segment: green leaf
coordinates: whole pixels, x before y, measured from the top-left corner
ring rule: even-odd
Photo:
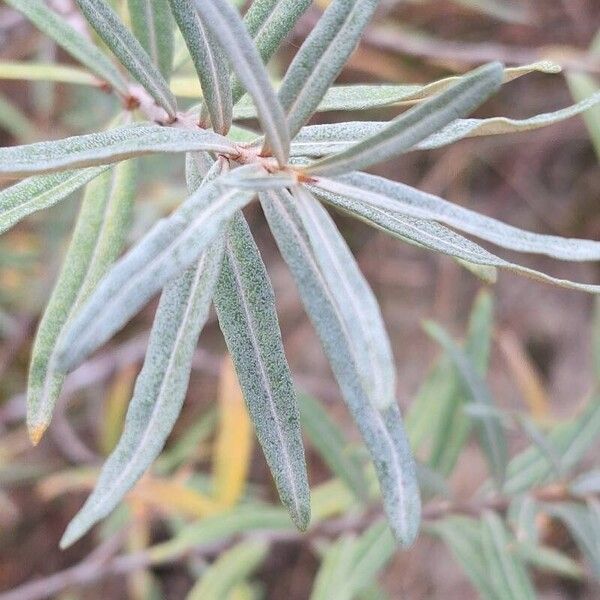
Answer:
[[[581,474],[572,481],[569,486],[569,490],[571,494],[579,496],[588,496],[600,493],[600,469],[593,469]]]
[[[172,70],[173,62],[173,45],[174,41],[173,30],[174,25],[169,6],[168,0],[128,0],[129,13],[133,32],[152,61],[159,69],[164,78],[168,81]]]
[[[293,191],[302,223],[307,234],[316,261],[325,281],[335,298],[342,319],[354,338],[354,346],[358,349],[357,362],[360,376],[364,379],[367,392],[377,409],[382,410],[395,403],[396,385],[395,369],[390,342],[387,335],[378,303],[368,283],[362,274],[351,252],[332,219],[307,189],[301,186],[296,186]]]
[[[15,176],[24,176],[34,173],[44,173],[66,169],[113,163],[132,157],[158,152],[175,153],[204,150],[220,153],[228,153],[233,151],[233,144],[225,138],[215,133],[207,131],[170,128],[149,124],[118,127],[107,131],[78,136],[74,136],[55,141],[39,142],[33,144],[0,148],[0,175]]]
[[[313,175],[337,175],[366,167],[401,154],[458,118],[470,113],[487,99],[501,85],[503,68],[500,63],[495,62],[476,69],[457,83],[435,97],[424,102],[396,118],[383,130],[342,152],[323,159],[309,166],[306,171]]]
[[[59,276],[38,328],[32,352],[27,393],[27,423],[31,439],[37,443],[50,421],[53,409],[63,384],[64,374],[56,369],[55,361],[58,339],[70,321],[94,289],[98,282],[118,256],[124,244],[133,205],[135,186],[135,170],[132,162],[123,162],[115,168],[100,175],[88,185],[72,239]]]
[[[102,52],[87,39],[67,23],[65,19],[49,8],[44,1],[37,0],[7,0],[7,4],[20,11],[37,27],[44,33],[50,37],[77,60],[86,66],[102,80],[107,82],[124,96],[128,96],[128,84],[118,70]]]
[[[193,0],[169,0],[173,13],[193,60],[196,71],[201,85],[204,103],[209,115],[214,130],[222,134],[226,134],[231,126],[232,114],[232,96],[229,73],[229,68],[224,53],[215,40],[213,35],[204,25],[197,12]]]
[[[351,452],[348,441],[341,429],[332,419],[319,400],[308,394],[302,393],[300,397],[299,405],[301,424],[311,443],[326,464],[361,501],[367,498],[368,487],[361,462],[355,454]]]
[[[293,137],[313,114],[326,92],[337,77],[359,41],[362,32],[370,20],[379,0],[334,0],[329,5],[296,54],[285,75],[278,96],[286,112],[290,134]]]
[[[237,11],[225,0],[194,0],[197,10],[206,28],[210,30],[228,57],[232,67],[254,102],[257,110],[259,120],[266,136],[266,140],[280,165],[285,165],[289,151],[289,137],[283,110],[272,87],[260,56],[249,35]]]
[[[440,326],[432,322],[425,322],[424,327],[425,331],[444,348],[449,358],[454,364],[470,397],[472,403],[485,407],[494,407],[494,402],[486,383],[465,353]],[[496,482],[501,486],[504,480],[507,461],[507,453],[506,442],[501,424],[494,418],[483,415],[476,423],[481,444]]]
[[[131,74],[145,89],[156,102],[160,106],[165,110],[171,119],[175,119],[177,110],[176,100],[171,92],[167,83],[142,46],[124,25],[118,16],[105,0],[76,0],[77,4],[90,24],[101,38]]]
[[[266,270],[248,227],[241,213],[237,213],[228,228],[225,259],[214,297],[219,322],[236,369],[238,376],[258,438],[272,473],[281,499],[299,530],[305,530],[310,520],[309,489],[295,393],[283,347],[275,308],[273,291]]]
[[[530,565],[545,572],[551,573],[567,578],[579,580],[583,578],[583,570],[577,562],[568,556],[550,547],[539,545],[525,541],[518,541],[515,547],[515,551],[521,559]]]
[[[0,233],[4,232],[29,215],[54,205],[64,199],[108,169],[108,166],[99,166],[85,169],[55,173],[47,175],[34,176],[0,191]]]
[[[514,540],[510,539],[509,535],[500,517],[492,511],[485,511],[482,518],[481,534],[483,553],[486,559],[488,575],[498,597],[509,600],[535,600],[536,594],[524,564],[514,549]]]
[[[220,554],[216,561],[208,567],[186,597],[186,600],[226,599],[234,588],[245,580],[259,567],[266,557],[269,549],[269,542],[257,540],[250,540],[238,543],[228,550]]]
[[[68,547],[83,535],[97,522],[111,512],[142,475],[161,451],[180,412],[186,394],[193,357],[199,335],[207,319],[213,292],[220,269],[223,253],[223,239],[217,239],[202,255],[197,264],[166,286],[162,294],[155,318],[143,367],[137,379],[119,443],[103,467],[95,488],[80,511],[69,525],[61,541],[61,547]]]
[[[232,187],[237,187],[241,189],[250,189],[256,191],[262,191],[272,189],[278,189],[291,187],[295,185],[296,181],[293,175],[285,171],[279,171],[275,173],[269,173],[266,169],[261,167],[255,163],[251,163],[246,165],[238,167],[230,171],[223,179],[223,183]]]
[[[105,342],[117,331],[169,281],[191,266],[218,235],[234,213],[248,203],[253,197],[252,192],[234,190],[222,191],[217,180],[201,187],[167,218],[160,220],[141,241],[120,260],[109,272],[69,326],[59,347],[57,363],[62,370],[69,371],[82,362],[88,355]]]
[[[325,280],[316,260],[294,200],[288,192],[263,192],[260,197],[263,209],[278,246],[296,281],[302,301],[320,339],[344,398],[351,411],[372,458],[381,489],[385,508],[395,535],[400,544],[406,546],[411,544],[417,534],[420,518],[420,501],[414,462],[403,427],[398,407],[395,403],[384,411],[379,411],[365,389],[363,380],[359,377],[354,340],[341,316],[337,301]]]

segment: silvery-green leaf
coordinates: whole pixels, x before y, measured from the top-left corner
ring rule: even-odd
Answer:
[[[169,0],[175,18],[191,55],[201,85],[204,103],[208,111],[213,129],[219,133],[226,134],[231,124],[232,116],[232,96],[229,73],[229,68],[224,53],[215,40],[213,34],[205,27],[196,10],[193,0]]]
[[[425,322],[424,327],[425,331],[444,348],[449,358],[454,364],[463,381],[465,387],[469,394],[472,403],[487,408],[493,408],[494,402],[490,391],[484,380],[464,352],[440,326],[432,322]],[[491,471],[499,486],[503,483],[508,459],[506,441],[501,423],[491,416],[483,415],[476,423],[482,447],[486,455]]]
[[[128,0],[128,6],[132,29],[135,35],[153,62],[159,69],[164,78],[168,81],[172,70],[173,62],[173,51],[174,37],[173,32],[174,24],[167,0]]]
[[[483,553],[486,560],[489,578],[498,598],[510,600],[536,600],[536,594],[526,569],[501,519],[495,512],[486,510],[482,516],[481,535]]]
[[[88,355],[105,342],[148,302],[150,298],[169,281],[191,266],[218,235],[235,212],[247,204],[254,197],[252,192],[230,189],[223,191],[216,180],[206,185],[202,186],[168,217],[159,221],[142,240],[119,261],[102,280],[98,287],[70,324],[59,346],[57,363],[62,370],[69,371],[82,362]]]
[[[342,317],[338,304],[319,267],[293,198],[287,191],[271,191],[261,193],[260,197],[262,206],[278,246],[296,281],[302,301],[320,339],[344,398],[356,422],[374,463],[382,493],[385,508],[396,538],[402,546],[410,545],[417,534],[420,518],[420,502],[415,465],[402,424],[400,414],[396,403],[382,411],[377,410],[374,403],[365,390],[364,381],[360,378],[355,340]]]
[[[332,219],[307,189],[297,185],[293,190],[300,218],[308,237],[315,259],[326,282],[337,302],[341,316],[347,328],[355,338],[354,344],[359,351],[357,355],[359,372],[364,381],[369,396],[378,410],[382,410],[395,402],[396,387],[395,368],[389,339],[387,335],[378,303],[369,285],[363,276],[353,256]]]
[[[25,217],[31,214],[49,207],[66,198],[71,194],[109,168],[108,166],[101,166],[36,176],[26,179],[0,191],[0,234],[9,229]]]
[[[196,265],[188,269],[179,277],[169,282],[162,293],[152,329],[143,367],[137,379],[126,417],[123,432],[117,446],[105,463],[93,491],[82,508],[69,525],[61,541],[61,548],[68,547],[87,532],[93,525],[112,511],[126,493],[138,480],[161,451],[180,412],[187,390],[193,355],[199,335],[207,319],[214,288],[220,269],[224,247],[223,240],[220,236],[201,256]]]
[[[370,20],[378,4],[378,0],[334,0],[329,5],[296,54],[285,75],[278,95],[287,115],[290,134],[293,137],[313,114],[327,91],[341,71],[348,58],[358,43],[362,32]]]
[[[389,159],[406,151],[453,121],[470,113],[487,99],[501,85],[503,68],[500,63],[495,62],[476,69],[445,91],[402,114],[381,131],[340,153],[320,160],[308,167],[307,172],[313,175],[335,175],[350,172]]]
[[[260,57],[236,9],[231,6],[227,0],[194,0],[198,12],[206,28],[210,30],[229,59],[232,67],[254,102],[257,110],[258,118],[263,128],[267,142],[278,162],[282,165],[286,162],[289,150],[289,136],[283,110],[272,87],[267,73]]]
[[[319,400],[312,396],[304,393],[300,394],[299,403],[300,415],[302,427],[312,444],[331,471],[341,479],[349,489],[353,491],[357,498],[363,500],[367,499],[368,487],[361,462],[356,455],[352,453],[349,447],[349,443],[339,425],[335,423]]]
[[[68,24],[66,20],[50,9],[44,1],[38,0],[7,0],[8,4],[20,11],[44,33],[50,37],[76,59],[86,66],[100,78],[109,84],[124,96],[128,94],[128,84],[119,71],[104,54],[96,46]]]
[[[526,563],[543,571],[563,577],[579,580],[583,578],[584,572],[581,566],[573,559],[567,555],[549,546],[538,545],[528,541],[518,541],[515,546],[516,554]]]
[[[447,145],[468,137],[509,134],[531,130],[551,125],[585,112],[600,102],[600,91],[576,104],[556,111],[537,115],[526,119],[511,119],[503,117],[496,117],[485,119],[459,119],[415,145],[413,149],[431,149]],[[388,122],[368,121],[357,121],[307,126],[302,129],[292,142],[290,152],[291,156],[299,156],[318,157],[348,150],[352,146],[371,136],[378,134],[388,126]]]
[[[148,124],[142,124],[135,126],[125,126],[102,132],[66,138],[54,141],[38,142],[27,145],[0,148],[0,175],[23,176],[35,173],[43,173],[73,168],[113,163],[132,157],[158,152],[174,153],[205,150],[220,153],[233,152],[233,145],[227,139],[215,133],[207,131],[172,128]]]
[[[296,179],[290,172],[280,171],[274,173],[270,173],[264,168],[259,165],[252,163],[235,168],[222,177],[221,182],[225,185],[242,189],[248,189],[258,191],[273,189],[290,188],[296,184]]]
[[[319,197],[336,207],[380,228],[389,233],[418,246],[427,247],[473,263],[501,268],[559,286],[595,293],[600,293],[600,286],[559,279],[500,258],[467,239],[440,225],[437,221],[447,223],[489,240],[493,237],[496,243],[505,247],[521,246],[558,258],[577,260],[591,259],[598,250],[600,243],[588,240],[577,240],[552,236],[543,236],[550,243],[544,248],[538,235],[522,231],[405,185],[362,173],[354,173],[334,180],[319,178],[310,187]],[[506,233],[504,238],[493,229]],[[481,218],[488,228],[483,228]]]
[[[55,353],[59,337],[82,304],[89,296],[103,275],[118,256],[124,243],[133,203],[135,171],[133,163],[129,160],[100,175],[88,185],[72,239],[64,261],[63,266],[39,325],[33,347],[29,375],[27,394],[27,423],[31,439],[37,443],[50,422],[53,409],[63,384],[64,374],[55,367]]]
[[[259,252],[241,212],[238,212],[229,225],[227,232],[225,258],[214,296],[214,300],[220,325],[235,366],[239,381],[259,440],[273,476],[281,499],[299,530],[305,530],[310,520],[310,506],[309,489],[295,392],[284,351],[275,307],[273,290]]]
[[[579,475],[570,483],[569,488],[570,493],[579,496],[584,496],[596,494],[600,493],[600,469],[593,469]]]
[[[140,43],[123,24],[119,17],[105,0],[76,0],[77,4],[90,24],[101,38],[131,74],[146,90],[159,106],[165,110],[170,118],[175,119],[177,108],[176,101],[167,83]]]

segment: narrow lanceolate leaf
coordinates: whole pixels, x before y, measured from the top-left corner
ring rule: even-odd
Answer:
[[[411,109],[393,120],[391,124],[378,133],[351,147],[342,153],[325,158],[308,167],[307,171],[314,175],[335,175],[367,167],[378,162],[392,158],[406,151],[453,121],[470,113],[487,99],[501,85],[503,68],[500,63],[494,62],[479,68],[439,95]]]
[[[486,560],[489,577],[497,597],[509,600],[535,600],[536,596],[533,586],[521,558],[516,552],[514,540],[510,539],[509,535],[500,517],[492,511],[486,511],[482,517],[481,536],[483,553]]]
[[[396,537],[401,545],[410,545],[417,534],[420,518],[420,501],[414,462],[402,424],[396,403],[383,410],[378,410],[374,401],[369,397],[359,370],[358,362],[359,350],[355,346],[355,339],[342,316],[337,300],[328,285],[318,264],[294,200],[288,192],[283,191],[277,192],[271,191],[260,194],[262,206],[279,248],[296,281],[301,298],[320,339],[339,385],[370,453],[375,466],[387,514]]]
[[[287,114],[290,133],[293,137],[313,114],[327,91],[341,71],[348,58],[358,43],[362,32],[370,20],[378,4],[378,0],[334,0],[328,7],[300,48],[287,71],[279,91],[279,98]]]
[[[268,62],[288,34],[294,27],[298,20],[311,4],[311,0],[255,0],[244,16],[244,22],[264,63]],[[236,81],[233,86],[233,92],[234,102],[240,99],[244,92],[243,87]]]
[[[124,25],[118,16],[105,0],[76,0],[77,3],[87,20],[101,38],[131,74],[146,90],[160,107],[164,108],[170,118],[175,119],[177,107],[175,99],[167,83],[142,46]]]
[[[196,10],[193,0],[169,0],[171,8],[189,51],[201,84],[204,104],[209,114],[213,129],[219,133],[226,134],[231,125],[232,115],[232,96],[229,73],[229,68],[224,53],[215,40],[211,32],[205,27]]]
[[[105,81],[123,95],[128,95],[128,84],[118,70],[111,62],[96,46],[68,24],[66,20],[49,8],[45,2],[38,0],[7,0],[8,4],[20,11],[44,33],[50,37],[76,59],[87,67],[101,79]]]
[[[109,168],[108,166],[99,166],[85,169],[55,173],[46,175],[34,176],[5,189],[0,191],[0,234],[9,229],[25,217],[38,211],[52,206],[70,195]]]
[[[280,164],[285,164],[289,150],[289,137],[283,110],[272,87],[260,56],[249,35],[238,13],[227,0],[193,0],[205,27],[210,30],[229,59],[232,67],[256,105],[257,113],[266,137],[266,141]]]
[[[309,489],[295,392],[284,351],[275,308],[273,291],[264,264],[241,212],[236,215],[228,227],[225,256],[221,274],[215,291],[214,300],[220,324],[239,379],[258,438],[274,478],[280,497],[298,528],[304,530],[308,525],[310,517]]]
[[[58,362],[63,370],[70,371],[117,331],[138,311],[169,281],[191,266],[218,235],[232,215],[252,199],[253,192],[230,189],[222,192],[217,180],[201,187],[170,216],[158,222],[145,237],[116,264],[101,282],[95,292],[70,324],[60,345]]]
[[[382,229],[395,236],[420,246],[427,247],[473,263],[502,268],[542,281],[563,287],[595,293],[600,293],[600,286],[558,279],[526,267],[506,261],[439,224],[446,223],[454,227],[475,232],[478,236],[489,240],[493,237],[496,243],[505,247],[527,247],[556,258],[576,260],[591,260],[598,251],[598,242],[547,236],[542,236],[550,242],[545,248],[537,235],[517,229],[477,214],[405,185],[362,173],[354,173],[334,180],[319,177],[310,188],[321,198],[334,206]],[[492,227],[506,232],[505,238],[491,231]],[[490,225],[490,230],[485,230],[477,219],[482,219]],[[456,217],[459,213],[463,221]]]
[[[355,346],[361,352],[358,356],[360,375],[365,380],[365,388],[377,409],[382,410],[395,403],[396,386],[395,369],[390,343],[376,298],[360,270],[351,252],[330,216],[305,187],[297,186],[292,190],[298,206],[298,211],[311,245],[314,256],[328,286],[335,298],[346,326],[355,338]]]
[[[133,32],[154,63],[159,69],[164,78],[168,80],[170,76],[173,64],[174,24],[167,0],[128,0],[129,13]]]
[[[29,376],[27,395],[27,423],[32,442],[37,443],[50,421],[53,408],[60,392],[65,374],[56,368],[55,355],[58,339],[69,321],[94,288],[109,266],[117,257],[123,245],[130,218],[134,194],[134,165],[130,162],[124,162],[110,171],[103,173],[88,185],[71,243],[64,261],[62,270],[40,323],[33,348]]]
[[[124,429],[117,446],[104,465],[94,490],[80,511],[69,525],[61,541],[61,548],[69,546],[87,532],[93,525],[112,511],[124,495],[137,481],[161,451],[179,414],[186,394],[193,355],[200,332],[207,318],[213,290],[219,273],[223,252],[223,240],[218,238],[202,255],[196,264],[166,286],[162,294],[155,318],[143,367],[137,379],[132,399],[128,409]]]
[[[441,327],[431,321],[423,325],[427,333],[444,348],[460,375],[472,403],[485,408],[490,408],[494,406],[493,399],[486,383],[464,352]],[[499,486],[504,482],[507,460],[507,447],[502,425],[495,416],[482,415],[477,421],[477,427],[482,446],[487,458],[491,471]]]
[[[223,137],[213,132],[198,130],[186,130],[147,124],[141,124],[137,126],[125,126],[102,132],[66,138],[61,140],[42,142],[26,145],[0,148],[0,175],[17,176],[24,176],[35,173],[45,173],[59,170],[114,163],[128,158],[156,152],[174,153],[205,150],[221,153],[234,152],[233,144]]]

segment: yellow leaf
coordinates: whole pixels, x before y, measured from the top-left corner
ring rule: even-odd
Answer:
[[[237,378],[231,358],[227,356],[221,370],[219,386],[219,425],[214,450],[214,467],[215,495],[220,504],[227,506],[232,506],[238,501],[244,490],[248,474],[253,444],[253,432],[251,423]]]

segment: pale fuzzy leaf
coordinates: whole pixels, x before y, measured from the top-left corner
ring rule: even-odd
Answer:
[[[81,305],[89,296],[103,275],[118,256],[124,244],[133,205],[135,185],[135,170],[132,162],[125,162],[99,176],[88,185],[72,239],[64,261],[63,266],[39,325],[33,347],[27,389],[27,423],[31,439],[37,443],[50,421],[53,409],[63,384],[64,374],[56,369],[55,354],[59,337]]]
[[[57,82],[91,86],[97,86],[99,82],[98,78],[88,71],[81,68],[60,64],[13,61],[0,61],[0,79],[4,79],[24,81],[40,81]]]
[[[516,552],[521,559],[530,565],[546,572],[573,579],[580,580],[584,577],[584,572],[582,568],[576,561],[565,554],[549,546],[544,546],[525,541],[518,541],[515,547]]]
[[[210,120],[215,131],[224,134],[228,132],[232,118],[232,94],[229,73],[229,68],[224,53],[215,40],[213,34],[209,32],[198,15],[193,0],[169,0],[175,18],[184,38],[192,58],[201,85],[204,102],[210,116]]]
[[[153,62],[159,69],[164,78],[168,81],[172,70],[173,63],[174,25],[169,6],[168,0],[128,0],[129,13],[133,32]]]
[[[290,134],[293,137],[313,114],[326,92],[337,77],[359,41],[362,32],[372,17],[379,0],[333,0],[305,40],[292,61],[283,80],[278,96],[286,112]]]
[[[109,168],[108,166],[101,166],[84,169],[34,176],[0,191],[0,233],[4,232],[29,215],[54,205],[67,197]]]
[[[288,192],[270,192],[261,193],[261,204],[280,250],[296,281],[302,301],[320,339],[339,386],[357,424],[374,463],[379,481],[386,510],[395,536],[401,545],[409,546],[417,535],[420,518],[420,501],[414,462],[403,427],[399,411],[395,403],[384,411],[378,411],[364,389],[364,384],[359,375],[353,338],[348,331],[337,304],[325,280],[316,260],[293,199]]]
[[[223,253],[223,241],[220,237],[202,255],[196,264],[166,286],[162,294],[155,318],[143,367],[137,379],[132,399],[129,405],[122,435],[117,446],[103,467],[95,488],[83,507],[69,525],[61,541],[61,547],[68,547],[88,531],[93,525],[112,511],[160,453],[180,412],[186,394],[193,355],[199,335],[207,319],[213,291],[220,269]]]
[[[360,351],[357,356],[360,375],[364,380],[369,396],[378,410],[382,410],[395,403],[396,385],[395,369],[390,342],[387,335],[378,303],[369,285],[360,270],[353,256],[332,219],[307,189],[297,185],[293,190],[301,220],[310,242],[315,259],[331,292],[334,296],[347,329],[355,338],[354,345]]]
[[[320,160],[308,167],[306,171],[313,175],[336,175],[366,167],[401,154],[444,127],[453,121],[470,113],[498,89],[502,80],[503,66],[499,63],[490,63],[473,71],[448,89],[399,116],[380,132],[362,141],[343,152]]]
[[[329,203],[368,222],[372,222],[393,235],[410,240],[417,245],[438,249],[442,252],[474,263],[503,268],[542,281],[563,287],[600,294],[600,286],[580,283],[555,278],[540,272],[501,259],[468,240],[440,226],[437,222],[445,223],[491,241],[492,236],[496,244],[512,248],[517,246],[558,258],[577,260],[591,260],[600,247],[600,243],[588,240],[577,240],[552,236],[542,236],[550,243],[544,248],[538,235],[506,225],[405,185],[362,173],[354,173],[335,180],[319,178],[311,188],[320,197]],[[506,234],[501,238],[500,231]]]
[[[280,334],[272,289],[266,270],[243,215],[239,212],[234,217],[227,230],[226,252],[220,277],[215,291],[214,300],[220,325],[235,367],[258,438],[274,478],[281,499],[297,527],[304,531],[310,521],[310,506],[309,489],[295,393]]]
[[[234,599],[232,593],[235,587],[246,580],[261,564],[267,556],[269,548],[269,541],[249,540],[240,543],[220,554],[216,561],[207,568],[187,595],[185,600]]]
[[[128,84],[118,70],[104,54],[92,43],[67,23],[65,19],[52,10],[42,0],[6,0],[8,4],[20,11],[44,33],[56,42],[77,60],[87,67],[100,78],[116,89],[123,95],[128,95]]]
[[[133,126],[125,126],[102,132],[66,138],[61,140],[42,142],[26,145],[0,148],[0,175],[25,176],[34,173],[43,173],[73,168],[113,163],[132,157],[159,152],[175,153],[204,150],[220,153],[228,153],[233,151],[233,145],[225,138],[213,132],[162,127],[149,124],[141,124]]]
[[[142,240],[117,263],[100,283],[88,301],[70,324],[58,351],[58,366],[66,372],[82,362],[88,355],[105,342],[116,332],[169,281],[191,266],[218,235],[232,215],[252,199],[252,192],[233,190],[222,191],[217,180],[199,188],[170,216],[159,221]]]
[[[260,57],[236,9],[231,6],[227,0],[194,0],[198,12],[205,25],[212,33],[229,59],[232,67],[254,102],[257,110],[258,118],[263,128],[268,143],[280,165],[285,164],[289,150],[289,137],[283,110],[272,87],[267,73]]]
[[[296,184],[296,178],[290,173],[283,171],[279,171],[275,173],[270,173],[264,168],[256,164],[248,164],[243,166],[235,168],[222,177],[223,186],[224,185],[241,189],[248,189],[258,191],[273,189],[289,188]]]
[[[594,469],[581,474],[572,481],[569,486],[569,489],[572,494],[579,496],[588,496],[600,493],[600,469]]]
[[[175,119],[177,108],[176,101],[167,83],[142,46],[121,21],[119,17],[105,0],[76,0],[77,4],[90,24],[101,38],[131,74],[146,90],[156,102],[160,106],[165,110],[170,118]]]

